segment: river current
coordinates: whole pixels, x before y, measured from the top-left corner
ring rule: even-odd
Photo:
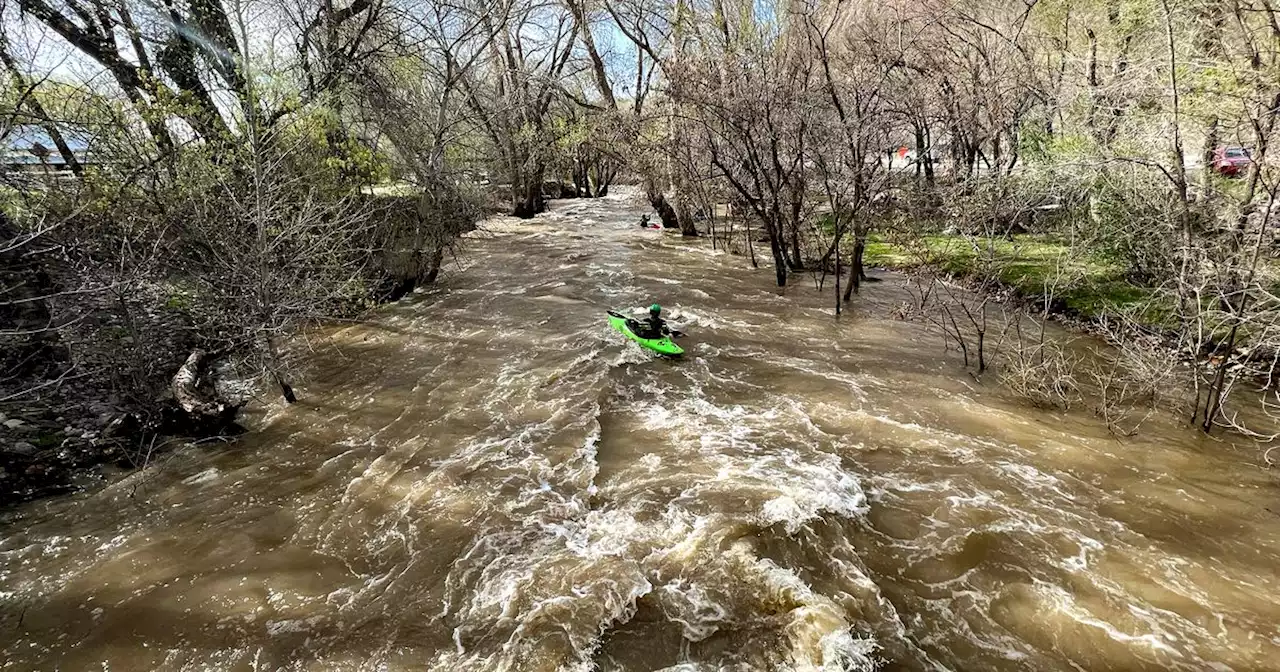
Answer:
[[[494,219],[469,238],[440,284],[379,312],[370,322],[311,333],[295,406],[269,399],[253,413],[256,431],[234,444],[186,447],[103,489],[28,505],[8,515],[0,529],[0,670],[462,670],[569,671],[852,670],[1280,670],[1280,487],[1254,446],[1204,438],[1170,417],[1154,419],[1137,438],[1116,440],[1092,414],[1038,411],[967,375],[936,333],[890,316],[907,294],[895,277],[868,286],[837,321],[830,298],[801,277],[783,293],[772,285],[773,273],[708,245],[636,226],[643,207],[623,197],[561,202],[534,221]],[[605,309],[636,311],[660,301],[688,334],[682,361],[657,359],[607,328]]]

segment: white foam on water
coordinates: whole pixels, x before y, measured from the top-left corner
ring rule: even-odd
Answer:
[[[791,610],[788,623],[783,627],[789,646],[788,653],[792,669],[796,672],[844,672],[852,670],[875,670],[881,662],[874,656],[880,647],[870,638],[855,637],[842,609],[830,599],[815,592],[793,572],[767,559],[752,559],[751,562],[761,577],[763,584],[771,593],[788,601],[798,602],[800,606]],[[745,553],[740,546],[733,550],[740,554]]]
[[[1059,488],[1061,481],[1052,475],[1046,474],[1029,465],[1012,463],[1005,461],[999,461],[995,463],[999,469],[1016,477],[1031,487],[1035,488],[1052,489],[1066,496]]]
[[[1143,621],[1153,630],[1145,633],[1131,634],[1122,631],[1110,623],[1096,616],[1087,609],[1076,602],[1074,596],[1063,587],[1041,581],[1035,581],[1035,590],[1056,610],[1072,620],[1100,631],[1113,640],[1172,658],[1162,659],[1166,665],[1178,669],[1196,669],[1186,665],[1184,652],[1170,645],[1178,640],[1152,620]]]
[[[128,541],[129,537],[126,535],[117,535],[110,540],[99,545],[95,550],[99,553],[105,553],[122,547]]]
[[[1090,552],[1101,552],[1104,548],[1103,542],[1081,535],[1077,535],[1076,539],[1079,544],[1079,552],[1077,555],[1068,557],[1061,560],[1060,565],[1069,571],[1078,572],[1082,572],[1087,570],[1089,565],[1088,561]]]
[[[620,349],[618,353],[610,362],[610,366],[617,367],[630,364],[635,365],[651,363],[656,360],[656,355],[629,339],[623,338],[615,331],[610,330],[611,335],[605,340],[616,341],[620,340]]]
[[[716,633],[730,618],[728,610],[707,593],[704,587],[681,579],[677,579],[661,587],[662,601],[664,612],[668,619],[681,625],[683,637],[690,642],[700,642]]]
[[[639,278],[658,282],[662,284],[671,285],[679,285],[683,284],[680,280],[664,276],[658,276],[640,275]]]
[[[639,464],[651,472],[657,471],[662,466],[662,460],[661,456],[655,453],[648,453],[639,458]]]
[[[794,451],[784,451],[781,458],[765,458],[753,463],[747,473],[762,479],[775,478],[779,474],[786,474],[785,480],[775,481],[781,493],[764,504],[760,517],[765,526],[781,523],[789,534],[794,534],[805,524],[824,512],[831,512],[847,518],[861,517],[869,510],[866,497],[856,476],[843,470],[838,456],[823,454],[804,458]]]
[[[589,521],[578,527],[569,522],[545,527],[543,531],[527,530],[482,536],[469,552],[454,564],[459,569],[468,568],[460,574],[456,570],[449,575],[450,592],[456,594],[448,615],[462,623],[454,630],[458,649],[435,660],[436,665],[461,669],[481,662],[503,668],[536,657],[542,632],[556,631],[568,636],[579,662],[588,662],[602,632],[612,623],[628,621],[636,609],[636,601],[653,589],[636,564],[622,557],[641,526],[625,523],[625,516]],[[468,652],[464,644],[467,638],[495,631],[510,632],[500,650]]]
[[[665,406],[656,403],[647,405],[645,409],[645,415],[644,428],[649,430],[670,429],[680,425],[678,414]]]
[[[694,568],[694,575],[704,572],[704,549],[713,548],[742,525],[768,527],[777,524],[791,534],[825,512],[847,518],[863,515],[868,504],[855,476],[845,471],[836,455],[795,449],[770,449],[741,443],[733,452],[704,451],[701,458],[717,465],[717,478],[697,484],[673,500],[659,520],[640,521],[631,507],[594,511],[562,501],[552,516],[531,513],[522,529],[482,533],[470,550],[457,560],[447,580],[447,616],[461,622],[455,634],[463,648],[435,661],[440,665],[515,665],[532,655],[538,633],[554,612],[578,652],[589,652],[610,624],[628,619],[640,597],[653,593],[689,641],[701,640],[743,618],[699,580],[658,581],[672,566]],[[688,436],[698,431],[703,448],[750,434],[752,422],[777,423],[788,408],[755,414],[741,406],[719,406],[702,397],[696,395],[677,404],[631,403],[626,406],[648,428]],[[839,669],[822,661],[858,662],[870,654],[872,644],[849,634],[848,623],[832,629],[826,605],[796,614],[796,642],[813,650],[799,655],[800,670]],[[761,503],[757,512],[743,511],[735,516],[690,514],[682,507],[703,500],[717,490],[742,490]],[[465,643],[476,633],[496,631],[511,632],[501,652],[467,651]],[[543,481],[512,509],[551,512],[555,494]],[[648,473],[658,472],[664,461],[658,455],[645,455],[631,468]],[[639,384],[660,395],[664,389],[653,380]],[[594,436],[586,442],[592,451],[597,441]],[[571,627],[563,622],[567,614],[573,615]]]
[[[904,474],[882,474],[872,476],[877,485],[867,490],[869,499],[876,501],[887,494],[913,493],[922,492],[930,493],[937,492],[950,492],[955,490],[955,486],[951,480],[930,481],[916,480]]]
[[[708,329],[734,329],[744,331],[750,331],[760,328],[757,324],[731,319],[719,313],[696,312],[687,308],[682,308],[672,312],[677,314],[681,322],[687,325],[700,327]]]
[[[266,631],[269,636],[274,637],[285,634],[306,632],[312,628],[323,619],[320,617],[312,617],[305,619],[291,619],[275,621],[268,621],[266,624]]]

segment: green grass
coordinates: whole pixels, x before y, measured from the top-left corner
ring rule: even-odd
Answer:
[[[876,266],[888,268],[905,269],[914,266],[911,255],[904,250],[896,247],[889,243],[873,239],[867,242],[864,252],[864,263],[870,266]]]
[[[1066,245],[1047,237],[1032,235],[1015,236],[1011,239],[976,239],[955,235],[934,235],[918,239],[909,245],[901,245],[884,236],[872,236],[863,255],[866,265],[907,271],[926,266],[960,277],[1010,288],[1029,300],[1040,300],[1052,293],[1055,309],[1089,319],[1148,307],[1142,320],[1157,327],[1169,318],[1169,311],[1160,309],[1152,290],[1135,285],[1123,277],[1122,269],[1099,257],[1078,254]]]

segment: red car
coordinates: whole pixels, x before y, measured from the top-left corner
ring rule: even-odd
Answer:
[[[1242,147],[1223,147],[1215,150],[1211,165],[1213,169],[1221,175],[1233,177],[1238,176],[1246,172],[1251,161],[1249,149]]]

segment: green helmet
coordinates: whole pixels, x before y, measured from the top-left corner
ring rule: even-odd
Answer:
[[[651,313],[656,314],[660,313],[662,309],[659,304],[656,303],[651,305],[649,309]]]

